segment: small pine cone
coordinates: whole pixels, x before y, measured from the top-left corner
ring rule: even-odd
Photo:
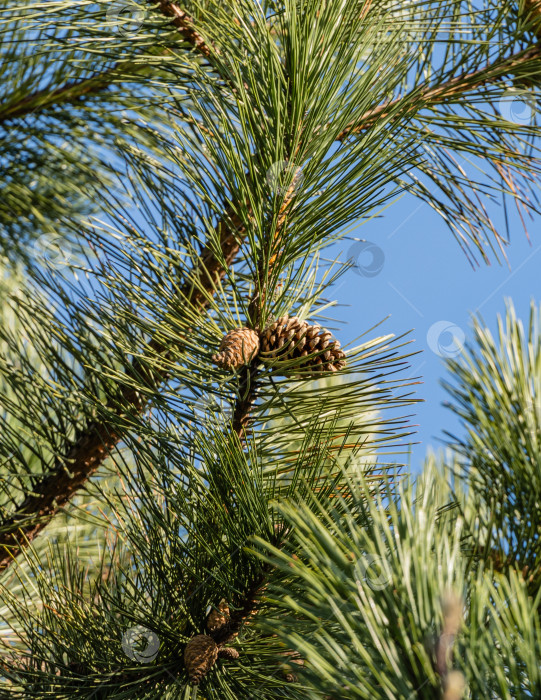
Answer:
[[[290,317],[284,316],[271,323],[260,335],[260,347],[261,359],[271,363],[277,360],[288,361],[304,357],[308,359],[290,370],[295,373],[300,370],[332,372],[342,369],[345,365],[345,354],[340,348],[339,340],[332,340],[332,334],[318,325],[309,325],[306,321],[302,321],[296,317]]]
[[[256,331],[248,328],[237,328],[227,333],[220,343],[219,352],[213,355],[212,360],[224,370],[235,369],[243,365],[249,364],[252,359],[258,354],[260,344],[259,337]]]
[[[229,647],[224,647],[219,650],[218,657],[229,660],[235,660],[239,658],[239,653],[237,649]]]
[[[219,604],[217,609],[213,608],[209,614],[207,620],[207,629],[209,632],[213,632],[221,628],[229,620],[230,614],[229,606],[225,599],[222,599]]]
[[[219,650],[218,646],[210,636],[201,634],[190,639],[184,651],[184,662],[190,681],[193,685],[197,685],[207,674],[216,662]]]

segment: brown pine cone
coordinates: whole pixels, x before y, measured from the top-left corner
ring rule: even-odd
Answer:
[[[193,685],[197,685],[207,674],[217,661],[219,649],[218,646],[210,636],[202,634],[195,636],[189,640],[184,652],[184,662],[190,681]]]
[[[258,354],[260,344],[258,334],[253,329],[246,328],[238,328],[228,332],[224,337],[220,343],[219,352],[212,356],[213,361],[223,369],[235,369],[243,365],[249,364],[252,359]]]
[[[210,612],[207,619],[207,630],[210,632],[214,632],[223,626],[229,620],[230,614],[229,606],[226,601],[223,599],[219,602],[218,609],[213,608]]]
[[[345,354],[340,348],[339,340],[332,340],[332,334],[318,325],[312,325],[295,317],[283,316],[272,323],[260,334],[260,359],[266,362],[274,364],[281,361],[289,361],[304,357],[306,360],[287,370],[296,374],[298,370],[321,371],[332,372],[342,369],[345,365]]]
[[[220,649],[218,654],[219,658],[230,660],[235,660],[239,658],[239,653],[237,649],[229,647],[225,647]]]

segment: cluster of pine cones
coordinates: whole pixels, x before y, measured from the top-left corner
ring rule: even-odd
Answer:
[[[230,647],[226,647],[216,642],[211,635],[221,629],[228,621],[230,616],[229,607],[225,600],[221,600],[218,609],[213,609],[208,616],[206,626],[209,634],[198,634],[190,639],[184,651],[184,662],[191,684],[198,685],[215,664],[218,658],[230,660],[235,660],[239,658],[239,653],[237,649]]]
[[[207,618],[206,625],[206,633],[193,636],[187,643],[184,653],[184,663],[191,685],[198,685],[214,666],[219,658],[226,660],[233,661],[241,658],[237,648],[224,646],[238,636],[237,631],[229,631],[220,638],[220,634],[231,620],[229,605],[223,598],[217,607],[213,608]],[[297,651],[284,651],[283,656],[287,658],[287,662],[284,666],[284,671],[292,668],[290,664],[297,664],[302,666],[304,662]],[[289,682],[297,682],[297,677],[294,673],[285,672],[285,679]]]
[[[265,363],[282,366],[285,374],[308,371],[313,372],[334,372],[345,367],[345,353],[341,350],[339,340],[332,340],[332,334],[318,325],[312,325],[295,317],[284,316],[273,322],[260,333],[248,328],[239,328],[228,332],[221,342],[219,352],[213,356],[213,361],[224,369],[230,370],[248,364],[257,357]]]

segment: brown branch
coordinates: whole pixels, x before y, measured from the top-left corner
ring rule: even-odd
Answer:
[[[66,454],[56,460],[51,470],[33,489],[9,520],[3,524],[0,534],[0,571],[6,568],[17,554],[41,532],[52,518],[88,480],[125,434],[122,429],[111,430],[108,420],[94,422],[81,431]],[[208,244],[204,249],[191,280],[186,283],[180,293],[183,305],[188,305],[197,313],[204,312],[220,281],[224,278],[227,268],[232,264],[240,249],[240,238],[244,230],[238,217],[230,210],[218,226],[221,254],[225,262],[225,267]],[[110,401],[107,408],[118,416],[125,415],[128,410],[137,415],[142,413],[148,403],[133,386],[127,385],[121,389],[121,397]],[[164,381],[166,374],[165,369],[149,371],[144,360],[138,360],[133,363],[126,377],[135,377],[149,387],[155,387]],[[149,342],[147,357],[159,355],[167,357],[167,350],[156,340]]]
[[[296,173],[285,195],[278,213],[276,227],[273,237],[270,260],[265,275],[263,255],[258,266],[255,288],[248,309],[248,318],[253,328],[259,330],[261,321],[262,309],[267,293],[268,280],[274,267],[282,254],[282,233],[287,224],[287,217],[293,202],[299,173]],[[238,436],[242,444],[245,440],[251,412],[257,398],[257,379],[258,371],[255,358],[251,364],[241,368],[239,375],[239,395],[236,401],[232,421],[233,430]]]
[[[357,123],[350,125],[337,136],[337,140],[342,141],[348,137],[359,133],[377,123],[378,120],[386,118],[394,111],[402,118],[410,116],[426,107],[446,103],[452,98],[466,93],[511,73],[535,59],[541,59],[541,44],[527,50],[516,53],[496,61],[489,67],[482,68],[475,71],[465,72],[435,87],[428,84],[420,85],[406,96],[378,106],[366,112]],[[406,109],[400,110],[400,104],[404,104]],[[413,94],[417,98],[412,102]]]
[[[449,591],[442,600],[443,624],[441,632],[436,641],[434,651],[435,669],[441,680],[443,692],[443,700],[460,700],[463,696],[465,685],[465,678],[459,670],[452,670],[452,664],[455,642],[457,636],[463,623],[462,601],[456,593]]]
[[[199,53],[207,58],[211,58],[212,54],[219,53],[216,47],[206,42],[202,36],[197,30],[191,16],[169,0],[148,0],[157,7],[162,14],[172,19],[172,23],[187,42],[196,49]]]
[[[266,586],[267,581],[267,577],[272,568],[268,565],[264,565],[261,572],[252,582],[248,589],[245,593],[240,607],[232,612],[225,623],[209,634],[219,646],[231,641],[237,636],[244,621],[249,617],[255,614],[259,596],[263,591]]]

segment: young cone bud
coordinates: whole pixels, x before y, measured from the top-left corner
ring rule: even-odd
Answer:
[[[223,626],[228,620],[230,616],[230,612],[229,607],[226,601],[223,599],[219,602],[218,609],[213,608],[209,614],[207,620],[207,629],[209,632],[213,632]]]
[[[239,651],[234,648],[229,647],[225,647],[220,649],[218,654],[219,658],[230,660],[235,660],[239,658]]]

